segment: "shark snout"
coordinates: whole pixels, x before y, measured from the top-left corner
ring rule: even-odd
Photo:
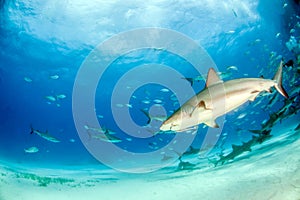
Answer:
[[[180,127],[179,124],[173,123],[175,122],[169,122],[168,120],[166,121],[161,125],[160,130],[163,131],[175,131],[179,130],[178,128]]]

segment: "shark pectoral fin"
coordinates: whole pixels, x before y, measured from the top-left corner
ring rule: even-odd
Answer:
[[[206,122],[203,123],[210,127],[215,128],[219,128],[219,125],[213,120]]]
[[[205,100],[204,102],[203,100],[199,102],[198,105],[199,108],[202,107],[206,110],[212,110],[212,108],[208,106],[205,102]]]

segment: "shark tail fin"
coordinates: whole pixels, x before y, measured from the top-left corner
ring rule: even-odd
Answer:
[[[187,80],[191,85],[192,87],[194,83],[194,79],[192,78],[188,78],[184,77],[186,78],[181,78]]]
[[[286,98],[289,98],[287,93],[282,86],[282,75],[283,61],[281,61],[279,65],[278,69],[273,79],[276,83],[275,87],[278,92]]]
[[[146,110],[140,109],[141,112],[144,113],[144,114],[148,119],[146,124],[149,125],[151,121],[151,116],[150,115]]]
[[[33,134],[34,132],[34,130],[32,124],[30,126],[30,134]]]

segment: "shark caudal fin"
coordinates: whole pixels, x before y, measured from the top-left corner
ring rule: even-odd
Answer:
[[[192,78],[181,78],[187,80],[191,85],[192,87],[194,83],[194,79]]]
[[[148,119],[146,124],[149,125],[151,121],[151,116],[150,115],[146,110],[140,109],[141,112],[144,113],[144,114]]]
[[[289,98],[288,95],[282,86],[282,75],[283,61],[281,61],[279,65],[278,69],[273,79],[276,83],[275,87],[278,92],[286,98]]]

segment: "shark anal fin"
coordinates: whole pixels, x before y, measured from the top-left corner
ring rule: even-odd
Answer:
[[[205,122],[206,125],[213,128],[219,128],[219,126],[214,120],[210,120],[212,121]]]
[[[208,74],[206,82],[206,87],[208,87],[212,85],[216,85],[215,84],[223,82],[220,78],[219,76],[213,68],[210,68],[208,72]]]
[[[251,92],[251,95],[249,99],[250,101],[254,101],[255,100],[257,96],[260,92],[256,90],[255,90]]]

